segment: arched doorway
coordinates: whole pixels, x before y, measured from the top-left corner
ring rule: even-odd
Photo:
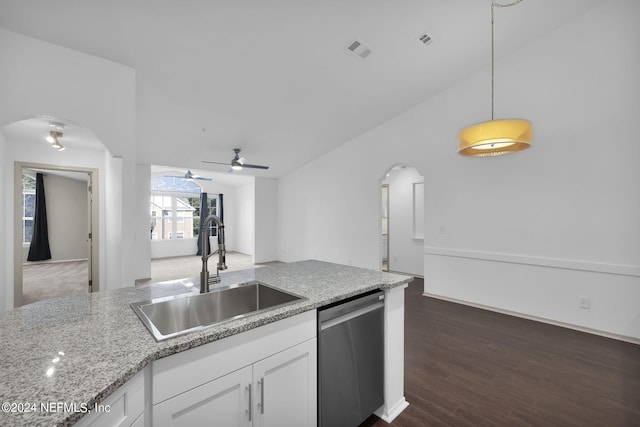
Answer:
[[[381,270],[409,274],[422,277],[424,270],[424,178],[415,167],[405,164],[396,164],[387,169],[380,181],[381,194],[380,263]]]

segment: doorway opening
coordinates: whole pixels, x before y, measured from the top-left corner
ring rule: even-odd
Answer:
[[[74,295],[97,291],[99,287],[98,274],[99,267],[98,244],[98,169],[15,162],[14,173],[14,307],[49,298]],[[46,208],[47,238],[50,249],[49,254],[39,257],[29,256],[33,235],[36,199],[36,183],[38,175],[41,175],[42,185],[37,191],[44,191]]]
[[[388,239],[389,221],[389,184],[382,184],[381,190],[382,200],[382,218],[381,223],[382,245],[382,271],[389,271],[389,243]]]
[[[396,164],[388,169],[380,181],[381,189],[380,270],[401,273],[422,277],[424,273],[424,178],[416,168],[403,164]]]

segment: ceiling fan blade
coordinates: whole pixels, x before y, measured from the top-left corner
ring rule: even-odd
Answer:
[[[210,178],[203,177],[199,176],[194,176],[192,179],[198,180],[211,181],[213,180]]]
[[[266,169],[265,170],[270,168],[267,166],[260,165],[246,164],[242,164],[242,167],[245,168]]]
[[[246,159],[239,156],[240,149],[234,149],[235,156],[230,163],[217,162],[213,161],[206,161],[204,160],[201,162],[205,163],[225,165],[230,165],[233,167],[227,172],[232,172],[235,168],[238,170],[242,168],[248,168],[261,169],[265,170],[270,168],[268,166],[248,164],[245,163]]]
[[[203,161],[205,160],[201,161],[204,163],[215,164],[225,165],[229,165],[229,162],[224,162],[207,161]]]

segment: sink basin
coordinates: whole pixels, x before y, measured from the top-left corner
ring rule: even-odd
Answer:
[[[132,308],[152,334],[157,341],[170,338],[227,321],[237,319],[304,300],[306,298],[277,289],[257,281],[233,285],[220,289],[215,289],[208,293],[198,294],[179,295],[147,301],[132,303]]]

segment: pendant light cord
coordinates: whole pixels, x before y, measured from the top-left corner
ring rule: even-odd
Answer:
[[[491,120],[494,121],[494,73],[494,37],[494,8],[496,7],[500,8],[513,6],[523,1],[524,0],[517,0],[514,2],[508,4],[504,4],[498,3],[494,0],[491,5]]]

